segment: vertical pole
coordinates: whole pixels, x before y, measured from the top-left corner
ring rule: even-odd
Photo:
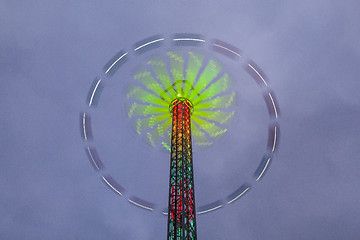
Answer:
[[[192,105],[190,101],[184,98],[176,98],[170,105],[170,111],[172,115],[172,125],[171,148],[170,170],[169,193],[168,222],[168,231],[167,240],[196,240],[196,219],[194,185],[191,134],[191,123],[190,118],[192,110]]]

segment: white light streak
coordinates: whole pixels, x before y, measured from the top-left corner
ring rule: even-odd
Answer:
[[[272,102],[275,113],[276,118],[278,118],[278,115],[276,107],[273,99],[270,93],[269,92],[269,96]]]
[[[91,106],[95,93],[99,85],[102,80],[100,78],[96,85],[91,96],[89,103],[89,108]]]
[[[231,203],[240,197],[247,192],[250,188],[248,187],[236,197],[227,203],[230,204]]]
[[[240,57],[241,57],[241,55],[234,51],[232,51],[232,50],[220,45],[216,44],[213,45],[224,49]]]
[[[202,39],[192,38],[177,38],[172,40],[177,41],[195,41],[200,42],[204,42],[206,41]]]
[[[213,208],[203,211],[197,213],[197,214],[201,214],[209,212],[217,209],[221,207],[223,207],[223,205],[219,205],[219,206]]]
[[[129,202],[137,206],[141,207],[145,209],[147,209],[151,211],[155,210],[151,208],[137,203],[129,199],[128,200]]]
[[[125,53],[121,56],[115,61],[114,62],[105,72],[106,75],[114,65],[125,56],[129,53],[127,52]]]
[[[108,185],[109,186],[120,195],[122,196],[122,193],[115,188],[102,176],[102,178]]]
[[[94,159],[91,152],[89,147],[87,147],[87,149],[92,161],[97,169],[98,171],[99,169],[99,168]]]
[[[250,64],[247,65],[250,66],[262,80],[267,87],[267,82],[265,80],[255,68]]]
[[[165,39],[163,38],[159,38],[161,39],[154,40],[144,44],[134,49],[134,51],[136,51],[143,47],[147,46],[147,45],[157,42],[162,41]]]
[[[86,126],[86,115],[84,112],[83,117],[83,122],[82,120],[83,124],[83,129],[85,141],[87,141]]]
[[[262,171],[261,173],[256,180],[257,181],[261,178],[267,167],[269,163],[271,158],[268,158],[268,159],[265,166]]]
[[[277,128],[275,125],[275,129],[274,132],[275,130],[274,137],[273,145],[272,152],[276,151],[275,150],[276,143],[277,137]]]
[[[163,215],[168,215],[168,213],[166,212],[162,212]]]

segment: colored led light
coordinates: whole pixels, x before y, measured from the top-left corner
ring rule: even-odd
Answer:
[[[132,121],[132,125],[138,134],[145,134],[144,139],[153,146],[162,145],[168,150],[170,145],[170,125],[164,123],[165,118],[170,118],[169,104],[175,99],[183,97],[189,99],[193,104],[192,108],[193,138],[196,145],[203,146],[207,146],[212,145],[213,141],[227,131],[226,125],[230,123],[235,113],[226,109],[234,106],[235,92],[230,90],[231,84],[231,80],[229,74],[223,72],[221,65],[215,59],[210,59],[206,60],[204,54],[197,52],[168,51],[165,57],[160,55],[152,56],[145,65],[140,66],[136,71],[133,78],[138,81],[139,85],[130,85],[128,89],[127,98],[129,99],[128,114]]]

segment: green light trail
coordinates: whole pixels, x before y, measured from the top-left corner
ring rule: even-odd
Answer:
[[[194,96],[196,99],[196,94],[198,94],[202,91],[201,90],[205,89],[208,84],[218,75],[221,70],[221,66],[218,63],[211,59],[207,65],[205,69],[198,80],[195,84],[194,89],[189,95],[185,95],[186,98],[190,99],[194,99]]]
[[[192,121],[198,124],[200,127],[202,129],[212,137],[215,138],[225,133],[227,130],[226,128],[224,129],[220,127],[213,122],[208,121],[197,117],[198,116],[192,116]]]
[[[152,77],[151,72],[147,71],[145,67],[141,67],[136,73],[134,77],[134,79],[135,79],[139,81],[149,90],[160,96],[161,95],[163,94],[164,90],[162,86]],[[171,101],[171,99],[168,95],[164,94],[163,97],[164,98],[166,102],[170,103]]]
[[[193,115],[198,116],[208,120],[211,120],[221,124],[229,124],[231,121],[235,113],[234,111],[230,112],[222,112],[220,110],[216,111],[196,111],[196,114]]]
[[[204,58],[203,54],[199,53],[189,52],[189,56],[188,65],[186,71],[186,79],[189,83],[189,85],[185,87],[184,95],[188,95],[191,89],[190,85],[191,86],[193,86],[200,69],[203,63]]]
[[[127,106],[128,112],[128,116],[130,117],[137,116],[141,116],[154,115],[154,113],[168,113],[168,109],[163,107],[156,107],[152,105],[145,105],[134,102],[134,103],[131,104]],[[169,116],[170,118],[170,115]]]
[[[197,104],[196,105],[196,109],[208,109],[225,108],[233,107],[235,103],[235,92],[231,92],[233,93],[222,96],[218,96],[212,99],[201,102]]]
[[[144,140],[150,144],[154,147],[158,144],[163,136],[164,136],[166,129],[169,129],[171,124],[171,119],[170,117],[167,121],[157,124],[157,126],[151,130],[151,131],[146,134],[146,138]]]
[[[206,59],[203,53],[192,51],[186,52],[177,50],[175,51],[168,51],[165,56],[160,55],[156,55],[147,60],[146,64],[140,66],[136,71],[133,77],[135,82],[129,86],[127,94],[128,104],[127,109],[128,115],[131,120],[131,124],[138,134],[144,136],[144,140],[154,147],[160,145],[168,150],[170,145],[170,132],[171,118],[169,110],[169,105],[171,101],[179,97],[184,97],[190,100],[193,104],[194,110],[191,117],[192,121],[192,137],[196,145],[203,146],[207,146],[212,145],[213,141],[227,132],[226,126],[232,122],[235,112],[228,109],[234,106],[235,102],[235,92],[231,90],[231,79],[228,73],[223,72],[221,64],[215,59]]]
[[[139,118],[135,121],[132,122],[132,124],[138,134],[141,134],[152,128],[157,124],[160,122],[164,121],[164,120],[169,118],[169,115],[167,114],[164,114],[160,115],[151,115],[150,117],[146,118]]]
[[[174,81],[184,79],[183,74],[183,64],[184,66],[183,52],[168,52],[167,54],[169,58],[171,67],[171,70]],[[183,92],[182,87],[181,87],[177,89],[179,90],[180,88],[182,93]]]
[[[168,86],[171,86],[173,82],[172,81],[170,77],[169,73],[166,67],[166,63],[164,61],[162,56],[156,56],[152,58],[154,59],[149,60],[147,64],[152,68],[155,73],[157,78],[162,84],[165,90]]]
[[[149,92],[148,92],[137,86],[131,85],[133,86],[130,86],[128,91],[127,98],[131,98],[145,103],[161,105],[161,106],[168,107],[168,103],[167,105],[162,99],[157,96],[154,95]]]
[[[229,75],[228,74],[224,74],[219,80],[214,83],[213,83],[200,94],[202,95],[198,97],[196,96],[194,97],[193,104],[196,104],[200,102],[204,99],[207,99],[217,95],[225,91],[231,87]]]

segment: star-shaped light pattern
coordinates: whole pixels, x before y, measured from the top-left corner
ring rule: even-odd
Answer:
[[[228,131],[229,125],[235,115],[235,100],[237,96],[234,90],[239,90],[237,86],[238,79],[234,79],[235,85],[231,85],[230,69],[232,75],[246,79],[250,76],[261,90],[269,116],[268,137],[266,150],[261,159],[260,163],[253,173],[253,178],[240,184],[235,191],[220,199],[196,208],[196,215],[207,213],[221,208],[243,197],[252,187],[252,182],[258,182],[263,178],[272,162],[279,143],[279,126],[278,119],[281,114],[275,94],[270,87],[267,76],[254,61],[244,56],[239,48],[218,39],[210,40],[199,34],[182,33],[173,35],[171,39],[161,35],[155,35],[137,42],[133,45],[133,49],[122,49],[109,60],[103,68],[103,73],[95,78],[89,90],[86,103],[89,109],[80,114],[81,135],[87,146],[85,151],[95,170],[102,173],[103,182],[120,196],[127,196],[129,202],[146,210],[159,212],[168,216],[167,209],[129,193],[108,171],[105,167],[95,145],[93,144],[94,138],[91,126],[91,115],[94,114],[106,83],[111,84],[110,79],[117,78],[115,73],[124,70],[124,66],[130,66],[134,69],[132,77],[129,78],[126,97],[127,113],[131,124],[137,133],[143,137],[146,142],[165,151],[170,150],[171,124],[171,116],[169,106],[174,99],[184,99],[191,102],[191,127],[192,145],[207,147],[211,145]],[[239,66],[234,68],[229,59]],[[244,71],[249,75],[243,76],[240,71]],[[226,72],[221,64],[219,58],[226,68]],[[134,56],[138,65],[134,65]]]
[[[213,58],[207,59],[202,52],[194,51],[180,51],[169,51],[164,55],[154,55],[136,70],[134,76],[134,83],[129,85],[127,96],[128,101],[127,106],[128,115],[131,119],[132,125],[138,134],[143,135],[146,142],[155,147],[161,145],[170,151],[171,119],[169,108],[171,101],[179,97],[183,97],[191,101],[193,105],[193,112],[191,117],[192,131],[192,136],[195,144],[199,146],[208,146],[213,144],[214,140],[222,136],[227,132],[227,128],[233,118],[235,113],[232,108],[235,101],[235,92],[231,90],[231,79],[229,74],[223,71],[221,64]]]

